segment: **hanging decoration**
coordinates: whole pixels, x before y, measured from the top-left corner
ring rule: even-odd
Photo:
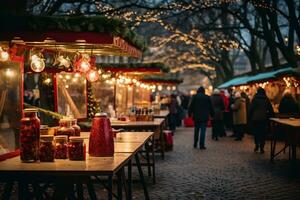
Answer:
[[[0,61],[3,61],[4,62],[9,60],[9,56],[10,57],[8,52],[6,51],[1,47],[0,48]]]
[[[34,54],[30,57],[31,63],[30,65],[32,70],[35,72],[42,72],[45,68],[45,63],[43,58],[43,54],[41,53],[37,53],[39,54]]]
[[[82,73],[85,73],[89,71],[91,66],[90,61],[90,56],[87,54],[83,54],[79,55],[77,59],[75,59],[74,65],[76,70],[77,70]]]
[[[70,68],[71,66],[71,62],[69,58],[70,57],[65,57],[61,55],[59,55],[56,60],[57,60],[58,64],[59,62],[58,66],[62,66],[66,68]]]

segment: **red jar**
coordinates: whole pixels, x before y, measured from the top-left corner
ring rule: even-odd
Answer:
[[[26,162],[34,162],[38,160],[39,158],[39,154],[38,156],[39,150],[40,130],[40,121],[38,117],[37,116],[37,109],[25,109],[24,112],[24,116],[21,120],[20,139],[20,157],[21,161]]]
[[[53,141],[53,136],[51,135],[42,135],[40,139],[39,157],[41,162],[54,162],[55,154],[55,149]]]
[[[64,135],[60,135],[62,136],[55,136],[54,141],[55,139],[55,159],[67,159],[68,155],[67,157],[68,151],[67,152],[68,144],[68,137]]]
[[[68,144],[68,154],[69,160],[85,160],[86,158],[86,147],[84,141],[85,140],[81,137],[80,137],[74,136],[76,137],[70,137],[69,140],[70,140]]]
[[[75,132],[75,136],[80,136],[81,129],[79,125],[78,127],[77,120],[78,119],[71,119],[72,121],[72,127],[74,128]]]
[[[93,119],[89,141],[89,155],[99,157],[106,157],[113,156],[114,154],[114,148],[113,135],[111,126],[109,118],[108,118],[106,113],[97,113]]]
[[[56,132],[55,136],[61,135],[65,135],[69,137],[68,138],[75,135],[75,131],[73,127],[72,128],[72,123],[70,119],[61,119],[59,122],[59,124],[60,126]]]

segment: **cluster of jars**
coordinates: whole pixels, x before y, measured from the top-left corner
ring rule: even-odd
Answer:
[[[80,137],[80,128],[77,124],[77,120],[68,118],[69,119],[62,119],[59,123],[60,125],[54,137],[51,135],[40,135],[40,121],[37,115],[37,109],[24,109],[24,116],[21,121],[20,142],[20,155],[21,161],[26,162],[35,162],[39,160],[42,162],[52,162],[56,159],[65,159],[69,158],[69,160],[85,160],[85,156],[86,148],[84,143],[84,139]]]

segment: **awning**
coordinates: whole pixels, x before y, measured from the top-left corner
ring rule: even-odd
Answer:
[[[246,81],[250,78],[248,76],[244,76],[242,77],[237,77],[226,82],[218,86],[218,88],[226,88],[239,85],[243,85],[244,84],[248,82]]]
[[[0,29],[0,43],[16,44],[45,49],[52,49],[62,51],[87,53],[97,55],[113,55],[124,56],[141,57],[142,51],[144,47],[143,42],[140,41],[134,33],[117,20],[104,18],[105,17],[72,17],[68,16],[60,17],[51,17],[29,16],[24,17],[11,17],[6,20],[2,19],[1,22],[3,22]]]
[[[217,87],[219,88],[225,88],[242,85],[254,83],[256,83],[269,80],[278,78],[284,76],[295,76],[300,77],[300,68],[296,68],[289,67],[285,68],[284,68],[268,72],[260,73],[256,75],[252,76],[249,76],[237,77],[226,82]]]

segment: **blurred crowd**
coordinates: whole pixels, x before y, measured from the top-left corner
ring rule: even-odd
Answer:
[[[198,148],[198,142],[200,149],[206,149],[205,142],[206,126],[212,126],[212,139],[218,141],[220,137],[228,136],[233,138],[237,141],[241,141],[243,138],[245,133],[249,133],[254,136],[255,152],[264,153],[264,146],[269,127],[269,119],[275,116],[272,105],[263,88],[258,88],[255,95],[250,99],[246,91],[223,90],[215,89],[210,96],[206,94],[204,88],[200,87],[195,95],[191,96],[184,94],[173,94],[169,96],[165,96],[161,98],[162,108],[166,108],[170,110],[169,123],[170,130],[175,131],[176,127],[181,126],[182,122],[191,118],[193,119],[194,130],[194,148]],[[300,117],[300,109],[295,99],[288,90],[283,95],[279,105],[279,113],[275,114],[287,117]],[[226,133],[231,133],[230,135]]]

